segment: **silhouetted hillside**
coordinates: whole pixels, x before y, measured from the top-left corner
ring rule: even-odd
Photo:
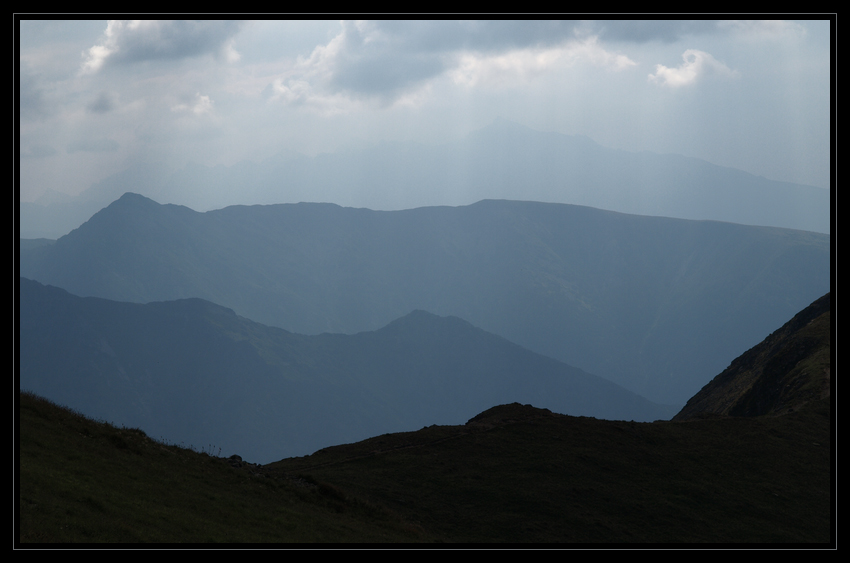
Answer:
[[[415,432],[388,434],[263,466],[218,456],[216,449],[203,446],[203,454],[154,441],[143,430],[97,423],[26,394],[20,394],[19,515],[21,543],[85,542],[212,543],[378,542],[634,544],[716,544],[834,546],[836,529],[831,521],[829,406],[825,400],[811,401],[799,411],[779,417],[732,417],[686,422],[627,423],[559,415],[527,405],[512,404],[491,408],[459,426],[431,426]]]
[[[830,292],[814,302],[779,329],[772,333],[763,341],[736,359],[689,401],[673,420],[686,420],[710,415],[755,416],[784,413],[796,410],[808,402],[829,397],[831,372],[831,296]]]
[[[23,547],[36,547],[40,544],[141,544],[247,544],[326,543],[427,542],[435,539],[385,509],[333,496],[333,489],[321,489],[301,479],[270,479],[260,474],[257,464],[223,458],[208,445],[192,449],[162,442],[138,428],[116,426],[103,421],[96,421],[30,393],[21,392],[18,404],[20,447],[17,453],[16,540]]]

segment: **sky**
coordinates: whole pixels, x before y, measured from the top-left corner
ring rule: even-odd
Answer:
[[[140,163],[177,170],[190,163],[229,166],[245,160],[258,162],[292,150],[310,156],[389,141],[452,142],[502,117],[537,130],[587,136],[603,146],[637,152],[677,153],[777,180],[830,188],[831,23],[827,20],[777,21],[574,20],[402,21],[225,21],[20,20],[19,25],[20,201],[34,201],[52,191],[75,196],[100,180]]]

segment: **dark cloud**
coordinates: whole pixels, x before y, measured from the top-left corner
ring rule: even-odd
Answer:
[[[602,40],[635,42],[640,43],[652,41],[660,41],[666,43],[670,43],[680,40],[682,36],[716,32],[718,28],[716,21],[706,20],[608,20],[587,22],[587,30],[598,35]]]
[[[441,52],[465,49],[487,52],[521,48],[544,46],[560,43],[574,36],[574,30],[578,22],[571,20],[485,20],[481,21],[383,21],[378,23],[379,29],[397,38],[400,45],[406,49],[431,52]]]
[[[491,54],[517,49],[552,47],[573,39],[595,35],[603,40],[642,43],[651,41],[674,42],[687,35],[719,32],[717,22],[704,20],[605,20],[601,21],[545,20],[420,21],[382,21],[344,22],[339,48],[327,62],[330,79],[326,85],[336,92],[342,90],[357,95],[390,97],[440,74],[456,64],[456,54],[463,51]]]
[[[454,54],[463,50],[490,53],[514,49],[554,45],[574,37],[575,21],[382,21],[344,22],[339,48],[326,63],[330,78],[328,85],[332,90],[366,95],[391,96],[440,74],[456,64]]]
[[[406,56],[399,56],[388,52],[372,55],[348,59],[337,66],[332,79],[332,88],[370,95],[400,91],[442,73],[447,67],[438,55],[410,54]]]
[[[107,64],[134,63],[151,60],[175,60],[209,54],[218,56],[232,37],[242,28],[242,22],[233,21],[211,20],[213,21],[157,21],[135,22],[110,22],[107,31],[104,43],[98,47],[108,50]],[[92,52],[91,57],[101,56]]]
[[[101,114],[107,113],[116,107],[116,104],[113,96],[107,92],[101,92],[101,94],[91,103],[86,108],[91,112]]]

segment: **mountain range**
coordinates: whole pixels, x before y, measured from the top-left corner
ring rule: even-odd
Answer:
[[[429,207],[398,211],[377,211],[326,204],[234,206],[202,213],[127,193],[58,241],[21,241],[20,275],[62,288],[75,295],[141,303],[198,297],[228,308],[244,318],[300,334],[372,332],[417,309],[441,316],[454,316],[526,348],[607,379],[656,403],[681,406],[735,357],[756,344],[775,327],[830,289],[830,236],[798,230],[625,214],[574,205],[492,200],[461,207]]]
[[[346,542],[491,543],[652,544],[771,545],[836,548],[835,460],[830,385],[823,387],[825,372],[831,372],[833,323],[830,294],[823,296],[739,358],[695,397],[674,421],[640,423],[567,416],[516,402],[486,409],[462,424],[387,434],[264,465],[219,456],[212,448],[195,451],[154,440],[143,429],[100,423],[26,392],[20,394],[19,515],[18,540],[23,544],[65,542],[214,542],[241,543]],[[71,298],[59,290],[21,281],[28,289],[52,294],[40,303],[64,303],[67,309],[130,307],[148,310],[172,309],[174,304],[136,305],[104,303],[96,299]],[[195,299],[188,308],[232,314]],[[431,316],[418,312],[398,322],[414,325]]]
[[[38,201],[21,203],[21,235],[26,238],[60,238],[126,192],[139,193],[163,203],[173,203],[204,211],[235,205],[327,200],[348,207],[395,210],[438,205],[465,206],[486,198],[569,203],[634,214],[713,220],[830,233],[830,195],[827,189],[770,180],[738,170],[674,154],[637,153],[603,147],[587,137],[538,131],[501,119],[461,140],[437,145],[397,142],[349,149],[308,157],[291,151],[257,163],[245,161],[232,166],[191,164],[173,172],[152,164],[138,164],[98,182],[78,196],[63,196],[52,189]]]
[[[670,418],[676,410],[653,403],[606,380],[532,352],[455,317],[441,317],[417,310],[375,331],[353,334],[299,335],[239,318],[233,311],[199,299],[138,304],[72,296],[64,290],[20,278],[20,387],[91,416],[121,425],[144,428],[148,434],[172,442],[205,447],[210,444],[263,463],[393,431],[409,431],[433,424],[459,424],[490,406],[516,400],[579,416],[645,421]]]

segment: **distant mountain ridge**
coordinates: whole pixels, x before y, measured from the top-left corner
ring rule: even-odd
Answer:
[[[391,432],[414,430],[430,424],[460,424],[487,406],[517,400],[576,415],[644,421],[671,417],[676,408],[657,405],[606,380],[525,349],[458,319],[416,311],[374,332],[304,336],[249,321],[218,305],[199,299],[140,304],[74,296],[63,290],[20,278],[20,387],[94,417],[123,425],[144,428],[149,435],[198,447],[212,444],[262,464],[283,457],[309,454],[320,448]]]
[[[288,204],[265,206],[238,206],[202,213],[173,204],[161,205],[138,194],[126,194],[55,244],[21,250],[20,275],[79,294],[123,301],[146,302],[198,297],[223,305],[252,320],[304,334],[373,331],[414,309],[423,309],[441,316],[456,316],[539,353],[599,375],[661,404],[683,404],[732,358],[757,343],[777,325],[830,289],[830,237],[817,233],[722,223],[629,215],[572,205],[490,200],[463,207],[434,207],[391,212],[339,207],[332,204]]]
[[[830,233],[830,193],[826,189],[770,180],[735,169],[718,166],[701,160],[672,154],[636,153],[603,147],[587,137],[538,131],[501,119],[459,141],[438,145],[384,142],[375,146],[308,157],[292,152],[259,163],[243,162],[229,167],[192,165],[171,173],[152,165],[137,165],[99,182],[71,201],[45,204],[25,203],[21,206],[21,235],[26,238],[58,238],[88,219],[92,214],[127,192],[136,192],[164,203],[175,203],[203,211],[234,205],[271,204],[305,201],[331,202],[348,207],[394,210],[440,205],[468,205],[483,199],[529,200],[583,205],[625,213],[693,219],[709,219],[753,225],[781,227]]]

